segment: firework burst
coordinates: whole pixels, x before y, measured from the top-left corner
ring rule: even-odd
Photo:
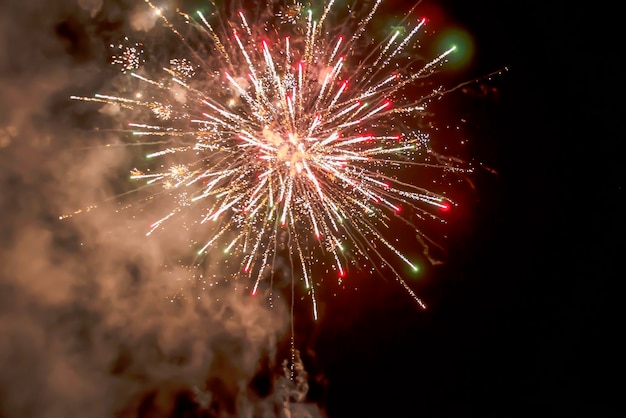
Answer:
[[[441,213],[455,204],[440,192],[430,191],[431,180],[417,178],[413,169],[436,170],[436,176],[469,171],[442,158],[430,146],[429,133],[417,127],[430,101],[443,91],[426,82],[455,49],[454,45],[425,60],[418,52],[426,20],[409,12],[392,32],[377,41],[368,31],[382,1],[365,2],[361,10],[337,6],[330,0],[320,10],[308,9],[298,1],[258,14],[250,22],[244,9],[232,12],[167,13],[149,0],[145,3],[186,49],[185,56],[169,57],[160,75],[137,70],[138,60],[123,55],[123,69],[141,87],[145,100],[129,94],[101,94],[73,99],[100,102],[134,111],[128,125],[135,140],[162,146],[147,155],[159,165],[131,171],[131,178],[155,188],[149,199],[170,198],[170,208],[147,228],[147,235],[156,233],[177,216],[192,220],[187,223],[205,238],[194,242],[199,260],[218,250],[237,260],[237,278],[245,277],[253,295],[267,278],[271,278],[276,257],[287,256],[291,264],[292,281],[301,282],[312,303],[313,315],[317,318],[316,286],[318,273],[333,276],[341,284],[350,266],[390,274],[421,307],[425,306],[405,280],[402,265],[413,271],[419,270],[414,248],[420,245],[423,259],[428,259],[428,245],[433,242],[424,231],[425,223],[442,223]],[[400,224],[412,245],[408,256],[390,229]],[[319,264],[326,264],[326,273],[319,273]],[[416,96],[419,87],[427,93]]]

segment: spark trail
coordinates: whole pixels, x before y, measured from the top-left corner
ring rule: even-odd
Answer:
[[[416,127],[428,104],[442,89],[432,88],[417,98],[414,92],[444,64],[454,45],[427,60],[416,53],[426,20],[409,12],[404,17],[405,32],[395,30],[378,42],[368,30],[383,0],[364,3],[362,18],[329,0],[321,10],[306,9],[296,1],[267,16],[250,20],[243,8],[225,17],[223,13],[167,13],[148,0],[144,1],[186,49],[185,58],[171,58],[161,74],[150,74],[127,64],[141,61],[127,53],[123,72],[134,79],[145,100],[132,95],[100,94],[72,99],[100,102],[136,111],[128,126],[136,140],[164,145],[147,156],[161,162],[156,168],[132,170],[131,177],[156,189],[150,199],[176,196],[169,208],[147,228],[148,236],[167,226],[169,221],[195,210],[194,228],[205,236],[197,246],[197,256],[211,255],[214,250],[229,254],[240,267],[236,277],[246,277],[253,295],[267,278],[282,250],[293,266],[292,281],[301,282],[310,298],[313,314],[317,319],[316,266],[330,260],[327,270],[341,283],[351,265],[389,273],[422,308],[426,306],[405,280],[401,265],[414,272],[420,268],[413,252],[407,255],[392,237],[391,225],[399,223],[413,244],[421,246],[427,259],[430,240],[422,230],[423,223],[443,221],[439,213],[455,203],[426,186],[431,183],[408,174],[414,167],[424,167],[442,174],[469,171],[442,158],[430,147],[429,134]]]

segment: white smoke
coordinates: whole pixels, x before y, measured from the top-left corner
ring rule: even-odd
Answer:
[[[78,0],[74,2],[4,1],[0,7],[0,298],[0,364],[0,415],[9,417],[112,417],[167,416],[179,406],[181,393],[191,397],[196,390],[195,407],[217,408],[228,415],[263,407],[270,417],[274,410],[250,394],[248,386],[264,356],[272,358],[278,339],[286,333],[288,317],[285,307],[276,302],[271,310],[263,300],[223,285],[203,292],[189,288],[189,271],[176,263],[189,249],[186,229],[174,228],[147,237],[140,232],[150,222],[121,209],[114,197],[127,187],[124,181],[138,151],[117,145],[120,139],[93,124],[117,113],[86,103],[70,101],[71,94],[93,94],[106,80],[108,52],[104,38],[113,36],[106,28],[130,26],[148,32],[155,22],[135,10],[132,1]],[[83,211],[61,221],[58,216]],[[163,209],[149,209],[162,214]]]

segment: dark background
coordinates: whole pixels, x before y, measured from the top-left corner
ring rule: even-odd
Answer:
[[[449,263],[437,269],[421,295],[432,304],[426,312],[416,312],[412,301],[380,284],[356,304],[349,296],[333,307],[335,315],[323,324],[316,345],[318,366],[330,381],[324,395],[330,416],[509,417],[551,416],[556,417],[616,416],[616,359],[619,328],[615,325],[618,309],[609,296],[622,276],[617,261],[623,247],[624,212],[618,120],[618,52],[611,47],[615,29],[610,6],[592,4],[579,8],[568,2],[515,3],[496,1],[438,1],[450,18],[475,36],[475,52],[469,74],[488,73],[505,65],[510,71],[482,84],[488,95],[468,97],[460,109],[469,109],[469,133],[475,146],[473,153],[497,171],[497,176],[478,174],[474,224],[452,239]]]
[[[446,263],[428,269],[421,282],[412,283],[429,307],[423,312],[394,281],[364,279],[357,292],[347,288],[324,302],[321,320],[313,324],[306,315],[296,316],[295,346],[301,350],[310,379],[309,400],[321,406],[330,418],[359,417],[608,417],[618,415],[612,401],[619,400],[618,343],[622,329],[618,326],[618,258],[623,250],[624,215],[620,117],[622,49],[617,8],[597,2],[581,5],[563,1],[525,3],[485,0],[440,0],[433,23],[460,27],[473,37],[474,53],[467,65],[452,72],[451,80],[480,79],[449,97],[451,119],[465,118],[469,157],[489,168],[476,170],[474,198],[456,216],[458,229],[450,233]],[[58,227],[55,209],[67,177],[58,174],[59,143],[83,141],[74,129],[90,130],[93,119],[74,113],[66,98],[71,94],[91,95],[99,77],[88,67],[92,61],[101,66],[105,48],[92,27],[80,1],[52,3],[32,1],[1,3],[0,88],[0,186],[0,262],[0,414],[3,418],[92,416],[117,396],[110,378],[98,375],[111,347],[127,350],[113,362],[122,372],[104,368],[117,379],[136,381],[135,368],[155,366],[144,350],[165,329],[189,346],[195,343],[194,327],[208,327],[203,321],[173,326],[168,312],[155,315],[154,330],[129,314],[127,328],[104,326],[102,319],[114,314],[91,287],[74,299],[54,299],[65,265],[59,254],[72,261],[70,271],[101,280],[97,262],[92,269],[80,263],[98,259],[76,245],[65,226]],[[247,345],[226,339],[230,346],[210,333],[198,336],[215,342],[228,366],[213,373],[224,378],[236,370]],[[407,10],[410,2],[386,0],[386,12]],[[90,340],[104,329],[103,352]],[[121,297],[125,312],[144,311]],[[260,375],[254,383],[267,390],[270,377]],[[182,405],[177,416],[191,416],[194,406]],[[505,67],[509,70],[488,80],[479,78]],[[54,373],[62,378],[62,389],[55,393]],[[120,28],[104,26],[100,31],[108,36]],[[143,259],[132,268],[151,270]],[[76,174],[72,160],[67,165],[68,176]],[[80,388],[93,386],[102,393],[84,392]],[[111,22],[124,19],[109,9]],[[57,360],[74,374],[56,368]],[[147,338],[129,338],[131,330]],[[125,11],[132,2],[119,0]],[[42,270],[25,268],[42,263]],[[130,302],[150,298],[147,293]]]

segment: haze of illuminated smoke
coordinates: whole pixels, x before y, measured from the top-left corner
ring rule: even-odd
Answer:
[[[118,43],[113,63],[132,79],[132,93],[103,93],[74,99],[99,102],[129,111],[128,127],[134,140],[152,150],[146,154],[150,162],[132,170],[130,177],[154,192],[133,206],[168,198],[172,203],[162,216],[151,221],[146,234],[155,234],[179,218],[175,225],[200,232],[204,238],[192,242],[199,265],[205,256],[223,253],[238,268],[232,277],[248,279],[246,285],[254,295],[264,281],[271,280],[279,257],[287,255],[292,277],[310,297],[313,315],[317,318],[318,274],[331,274],[342,284],[349,266],[390,273],[420,306],[426,306],[404,279],[404,266],[414,272],[419,270],[418,260],[404,252],[390,230],[399,224],[412,243],[422,247],[423,258],[430,259],[428,248],[432,241],[423,230],[423,224],[444,222],[440,215],[455,203],[446,196],[428,188],[433,181],[410,176],[412,167],[435,169],[439,176],[468,170],[441,158],[431,147],[429,133],[416,127],[432,98],[441,94],[442,87],[426,88],[426,93],[414,98],[417,86],[423,87],[456,48],[452,45],[428,60],[418,54],[427,19],[407,12],[401,23],[406,29],[394,29],[381,40],[369,32],[382,1],[369,2],[360,16],[330,0],[320,9],[306,8],[298,1],[266,17],[249,20],[245,9],[228,16],[221,12],[169,13],[147,0],[146,5],[188,51],[181,56],[169,57],[160,73],[144,72],[141,44]]]

